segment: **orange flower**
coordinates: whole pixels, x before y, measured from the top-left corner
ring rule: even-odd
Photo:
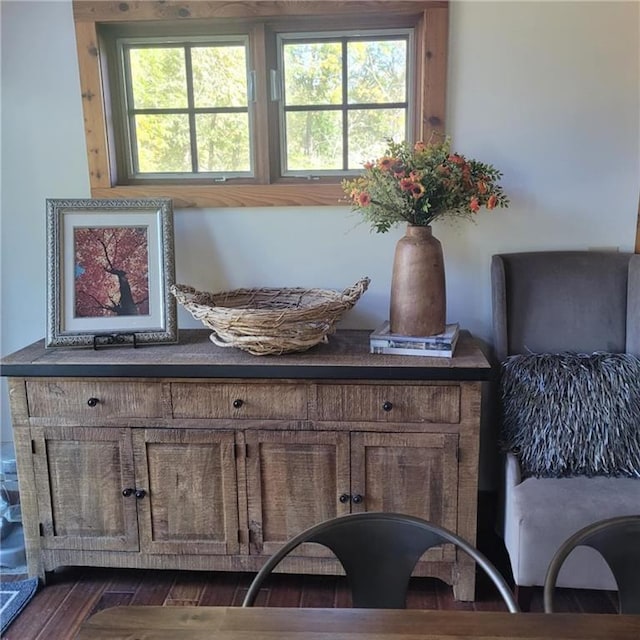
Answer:
[[[464,165],[465,161],[464,157],[458,154],[452,154],[448,156],[448,160],[454,164]]]
[[[400,179],[400,188],[404,191],[410,191],[414,185],[414,181],[410,178],[405,178]]]
[[[421,152],[425,150],[426,148],[426,146],[424,142],[422,141],[417,141],[414,146],[414,150],[417,152]]]
[[[414,170],[410,172],[409,177],[413,182],[419,182],[422,178],[422,174],[420,171]]]
[[[463,164],[461,172],[463,184],[467,189],[471,189],[473,185],[471,178],[470,168],[468,164]]]
[[[496,195],[492,194],[489,198],[486,205],[487,209],[490,210],[494,209],[496,205],[498,200]]]
[[[410,188],[410,192],[413,198],[417,200],[418,199],[424,194],[425,190],[421,183],[413,183]]]
[[[469,208],[470,208],[472,212],[477,212],[480,208],[479,202],[477,197],[473,196],[475,197],[472,197],[469,204]]]
[[[395,163],[395,159],[389,156],[384,156],[378,160],[378,167],[383,171],[389,171],[394,163]]]
[[[369,194],[368,193],[363,191],[358,194],[357,201],[359,206],[364,207],[368,206],[371,202],[371,198]]]
[[[478,181],[476,186],[477,186],[478,193],[482,195],[486,194],[488,190],[488,188],[485,182],[481,180],[479,181]]]

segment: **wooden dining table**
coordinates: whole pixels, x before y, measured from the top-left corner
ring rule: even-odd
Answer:
[[[563,613],[524,613],[417,610],[290,608],[187,606],[123,606],[103,610],[88,618],[82,625],[76,640],[339,640],[446,640],[461,639],[598,640],[640,640],[640,616],[607,614]]]

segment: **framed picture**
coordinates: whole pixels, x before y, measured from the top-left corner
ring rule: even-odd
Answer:
[[[118,344],[177,343],[176,303],[168,288],[175,282],[174,245],[172,200],[162,198],[154,199],[110,200],[88,199],[47,199],[47,314],[46,347],[104,346]]]

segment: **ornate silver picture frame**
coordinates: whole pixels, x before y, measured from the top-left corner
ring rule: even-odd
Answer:
[[[47,199],[47,321],[45,347],[98,347],[118,344],[177,343],[176,303],[168,288],[175,283],[173,216],[172,200],[167,198],[152,199],[109,200],[91,199]]]

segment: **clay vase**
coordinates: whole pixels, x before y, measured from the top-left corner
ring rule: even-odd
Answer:
[[[412,336],[427,336],[441,333],[445,330],[446,308],[445,273],[442,246],[439,240],[433,237],[431,227],[408,225],[405,235],[399,240],[396,246],[393,265],[390,300],[390,329],[393,334]]]

